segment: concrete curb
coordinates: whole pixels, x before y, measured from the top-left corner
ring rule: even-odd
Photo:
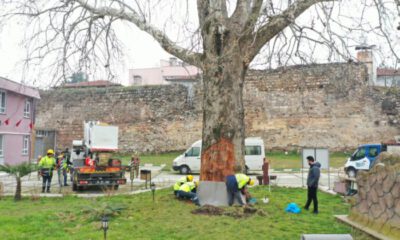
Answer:
[[[360,230],[377,239],[384,240],[395,240],[393,239],[388,237],[374,230],[356,222],[349,219],[348,216],[349,215],[335,215],[334,217],[339,221],[349,225]]]

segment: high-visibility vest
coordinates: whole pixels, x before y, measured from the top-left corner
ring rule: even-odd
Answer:
[[[50,169],[54,167],[56,164],[56,162],[54,158],[52,157],[44,156],[39,162],[38,166],[41,168],[46,168]]]
[[[241,173],[237,174],[235,174],[235,177],[237,181],[238,185],[238,189],[242,189],[247,183],[248,185],[248,183],[250,179],[251,178],[246,175]]]
[[[183,177],[181,177],[174,185],[174,191],[178,191],[181,185],[187,182],[187,177],[185,176]]]
[[[179,189],[181,191],[187,192],[191,192],[196,186],[194,182],[187,182],[183,184],[182,184]]]

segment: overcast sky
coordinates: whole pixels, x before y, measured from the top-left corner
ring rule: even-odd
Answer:
[[[22,43],[26,29],[24,24],[14,21],[3,27],[0,37],[0,75],[20,83],[23,78],[26,84],[41,87],[51,84],[51,80],[47,78],[42,69],[38,70],[34,67],[30,66],[30,70],[26,72],[22,60],[26,58],[26,51]],[[123,58],[118,66],[114,67],[114,71],[117,75],[114,81],[124,84],[128,82],[128,69],[133,68],[155,67],[159,65],[159,59],[166,59],[170,57],[149,35],[139,30],[130,23],[119,24],[115,29],[117,36],[123,43],[125,52]],[[162,1],[158,1],[161,6],[151,11],[153,24],[166,30],[171,39],[177,39],[180,41],[186,41],[185,30],[192,34],[198,26],[197,19],[197,13],[195,1]],[[342,15],[349,14],[353,16],[355,12],[361,12],[359,1],[354,0],[352,1],[344,1],[339,13]],[[309,25],[317,15],[312,16],[312,12],[317,8],[313,7],[295,21]],[[376,44],[378,48],[385,48],[385,42],[365,34],[365,39],[367,44]],[[378,24],[375,11],[366,11],[367,19],[373,26]],[[319,49],[317,49],[314,59],[318,62],[327,61],[326,53]],[[400,31],[395,31],[393,41],[399,48],[400,42]],[[393,55],[386,49],[386,53],[381,57],[389,59],[393,59]],[[103,79],[107,78],[98,73],[96,77],[92,77],[88,80]],[[256,61],[261,60],[260,67],[265,67],[262,62],[265,57],[261,54]],[[354,32],[352,33],[357,41],[360,41],[360,33]],[[355,55],[354,47],[354,42],[348,44],[353,46],[350,50],[352,55]],[[183,28],[176,25],[182,23],[185,18],[185,27]],[[166,10],[172,2],[174,9]],[[188,8],[184,3],[189,3]],[[230,7],[232,12],[233,6]]]
[[[128,69],[133,68],[137,68],[154,67],[159,66],[159,59],[167,59],[171,56],[163,50],[156,41],[155,41],[147,34],[129,26],[125,25],[120,28],[119,35],[125,46],[126,52],[124,58],[125,60],[121,69],[117,73],[118,75],[116,79],[119,79],[121,84],[127,84],[128,80]],[[0,40],[0,76],[8,78],[11,80],[19,82],[23,79],[23,60],[26,54],[26,51],[22,45],[23,35],[24,30],[22,25],[12,24],[4,27]],[[30,78],[25,76],[27,84],[39,86],[41,81],[34,81],[35,75]]]

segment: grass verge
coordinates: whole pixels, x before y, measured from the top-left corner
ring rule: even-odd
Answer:
[[[352,233],[355,239],[362,239],[353,234],[360,235],[349,227],[336,221],[332,215],[337,214],[347,214],[349,207],[340,197],[319,192],[320,214],[316,215],[304,210],[301,214],[288,214],[284,212],[285,206],[291,202],[295,202],[302,206],[306,199],[306,191],[302,189],[288,188],[273,188],[271,195],[263,186],[250,189],[252,195],[260,199],[266,195],[271,199],[268,204],[260,204],[255,207],[265,212],[265,216],[255,215],[245,218],[235,218],[228,216],[215,216],[195,215],[190,212],[197,208],[191,203],[176,200],[172,195],[170,190],[161,190],[156,192],[155,202],[152,201],[151,192],[128,196],[118,196],[90,199],[85,199],[69,196],[62,198],[42,198],[33,202],[26,198],[19,202],[14,202],[11,198],[7,197],[0,201],[0,236],[4,239],[101,239],[102,235],[98,213],[106,206],[115,206],[119,209],[123,209],[122,213],[115,213],[111,219],[109,225],[108,239],[299,239],[302,233]],[[89,206],[96,211],[87,211]]]

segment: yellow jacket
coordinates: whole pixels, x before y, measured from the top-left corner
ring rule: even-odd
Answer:
[[[251,178],[246,175],[241,173],[237,174],[235,174],[235,177],[237,181],[238,185],[238,189],[242,189],[245,185],[247,185],[250,179]]]
[[[187,177],[185,176],[183,177],[182,177],[175,183],[173,189],[174,187],[174,191],[178,191],[181,185],[187,182]]]
[[[54,168],[56,164],[55,158],[54,157],[50,157],[46,156],[44,158],[43,156],[39,162],[38,166],[41,168],[46,168],[51,169],[49,168]]]
[[[187,192],[191,192],[195,187],[196,189],[196,186],[194,182],[187,182],[183,184],[182,184],[179,189],[180,191]]]

